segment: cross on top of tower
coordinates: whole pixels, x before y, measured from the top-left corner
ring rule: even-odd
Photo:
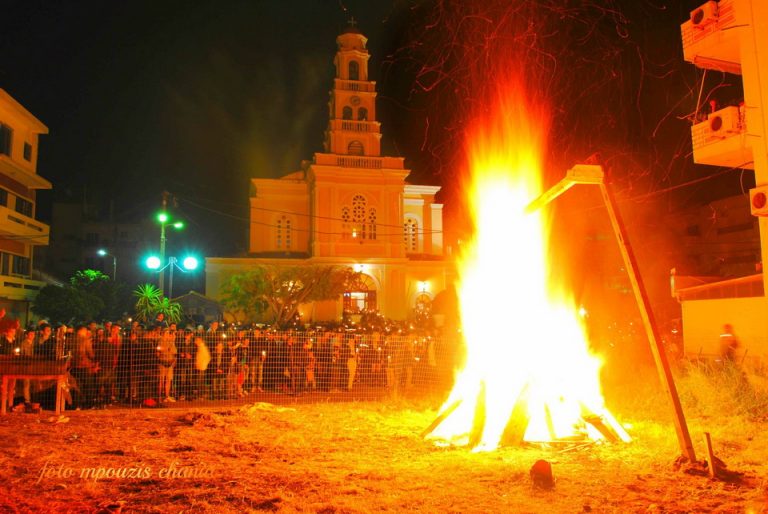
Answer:
[[[345,33],[360,34],[360,30],[357,28],[358,23],[354,16],[350,16],[347,20],[347,25],[344,30],[343,32]]]

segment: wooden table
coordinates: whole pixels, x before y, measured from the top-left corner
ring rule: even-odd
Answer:
[[[0,360],[0,375],[2,379],[0,386],[0,414],[4,416],[7,412],[8,390],[9,381],[16,379],[45,380],[56,380],[56,387],[55,414],[59,415],[64,409],[63,388],[66,384],[66,365],[68,359],[64,359],[52,361],[29,357],[3,356]]]

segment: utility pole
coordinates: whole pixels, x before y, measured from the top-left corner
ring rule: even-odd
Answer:
[[[160,250],[159,248],[161,266],[165,266],[166,240],[166,230],[167,216],[165,216],[167,209],[169,192],[163,190],[162,195],[161,206],[161,211],[163,218],[159,220],[161,224],[160,235]],[[164,290],[164,280],[165,272],[164,270],[159,273],[159,288],[162,294]]]

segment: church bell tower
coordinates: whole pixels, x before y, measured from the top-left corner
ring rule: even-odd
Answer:
[[[368,69],[368,61],[370,56],[366,47],[367,39],[352,23],[336,38],[337,50],[334,61],[335,69],[334,86],[330,93],[329,108],[329,122],[325,137],[325,151],[332,154],[356,156],[380,156],[380,144],[381,138],[380,123],[376,121],[376,99],[375,82],[369,80]]]

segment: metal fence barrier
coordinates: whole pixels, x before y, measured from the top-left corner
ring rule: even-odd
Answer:
[[[126,331],[116,326],[112,329],[79,327],[74,330],[56,332],[46,328],[22,335],[0,349],[12,360],[15,355],[34,355],[36,359],[56,360],[68,357],[67,408],[99,408],[109,406],[143,407],[197,405],[261,401],[288,402],[379,400],[392,397],[440,394],[450,390],[454,371],[462,352],[458,339],[436,331],[391,332],[335,330],[283,331],[254,329],[205,331],[201,330],[176,330],[158,326],[147,330],[137,327]],[[55,396],[52,382],[32,380],[18,385],[9,395],[9,402],[28,408],[30,404],[52,408]]]

